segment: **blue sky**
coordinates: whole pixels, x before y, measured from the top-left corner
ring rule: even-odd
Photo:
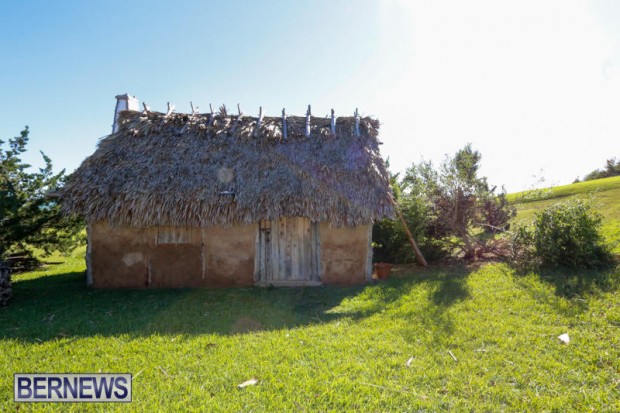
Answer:
[[[39,164],[36,150],[44,150],[58,167],[73,171],[95,148],[99,138],[110,133],[116,94],[129,92],[156,110],[164,110],[169,100],[181,111],[190,111],[190,101],[207,111],[208,105],[240,106],[246,114],[257,114],[259,105],[272,116],[286,107],[288,113],[303,114],[310,103],[314,114],[352,114],[355,108],[382,121],[382,150],[397,171],[422,158],[438,161],[469,142],[483,153],[483,171],[492,182],[514,191],[532,186],[542,174],[546,184],[567,183],[604,164],[605,159],[620,155],[620,3],[611,1],[415,1],[399,0],[229,1],[160,2],[151,0],[90,2],[48,1],[1,2],[0,14],[0,138],[7,140],[28,124],[31,129],[30,163]]]

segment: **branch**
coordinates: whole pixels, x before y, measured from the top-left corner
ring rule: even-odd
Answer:
[[[487,227],[497,230],[503,233],[514,234],[514,232],[488,224],[480,223],[475,223],[474,225],[478,226]]]

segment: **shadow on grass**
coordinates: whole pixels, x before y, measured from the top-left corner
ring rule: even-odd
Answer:
[[[585,269],[563,268],[544,268],[538,272],[541,280],[554,286],[556,295],[561,297],[570,298],[617,290],[620,286],[620,267],[613,268],[610,267],[601,269]]]
[[[595,269],[555,268],[544,268],[532,273],[514,272],[518,276],[520,288],[537,301],[546,303],[557,312],[566,316],[576,316],[589,311],[589,298],[608,292],[620,290],[620,267],[617,268]],[[540,289],[536,284],[531,282],[532,278],[542,281],[542,285],[548,285],[553,292],[549,294],[546,289]]]
[[[532,269],[512,266],[514,273],[520,276],[524,276],[530,274],[534,274],[543,282],[554,287],[555,295],[562,298],[571,298],[597,294],[612,291],[616,291],[620,289],[620,265],[612,263],[611,264],[598,268],[549,267],[544,267],[536,269]]]
[[[84,272],[71,272],[53,275],[42,274],[37,276],[15,277],[13,285],[13,297],[8,306],[0,309],[1,338],[32,342],[40,342],[68,337],[110,336],[117,335],[141,336],[155,334],[211,334],[222,335],[241,334],[253,331],[276,330],[329,322],[342,318],[357,320],[369,317],[391,305],[408,305],[403,297],[418,285],[427,284],[423,291],[429,291],[429,306],[435,306],[438,315],[453,304],[468,297],[466,278],[469,272],[465,270],[430,269],[392,278],[379,283],[353,287],[335,287],[262,289],[258,288],[211,289],[98,290],[85,288]],[[337,308],[347,300],[355,300],[355,304],[343,311]],[[440,316],[448,327],[446,317]]]
[[[392,281],[391,286],[403,292],[403,298],[393,304],[400,307],[394,313],[399,315],[402,319],[400,330],[403,338],[409,342],[417,342],[422,335],[435,346],[439,347],[449,340],[456,329],[454,323],[453,306],[472,297],[467,283],[469,275],[478,269],[459,264],[450,266],[432,266],[427,269],[412,269],[405,266],[400,266],[395,273],[395,277],[403,277]]]
[[[471,272],[469,269],[461,268],[458,270],[454,270],[449,273],[447,273],[437,279],[436,287],[431,296],[432,302],[440,309],[445,309],[460,301],[464,300],[470,297],[470,292],[467,285],[467,278]]]

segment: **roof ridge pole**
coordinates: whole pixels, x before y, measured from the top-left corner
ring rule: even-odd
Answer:
[[[239,123],[244,115],[240,108],[240,104],[239,103],[237,104],[238,110],[238,116],[235,123],[235,126]]]
[[[263,119],[263,115],[262,106],[259,106],[259,115],[256,126],[254,132],[254,136],[257,137],[258,137],[259,133],[259,130]]]
[[[194,115],[198,114],[199,108],[197,105],[195,108],[192,101],[190,101],[190,106],[192,111],[192,115]]]
[[[331,110],[331,131],[332,135],[336,136],[336,123],[335,112],[333,108]]]
[[[237,129],[240,123],[243,116],[243,113],[240,108],[240,104],[239,103],[237,104],[238,110],[238,116],[234,123],[232,128],[230,131],[230,135],[234,135],[237,131]]]
[[[306,115],[305,135],[307,137],[311,136],[310,135],[310,129],[311,111],[311,105],[308,105],[308,107]]]
[[[287,121],[285,109],[284,107],[282,110],[282,120],[283,138],[285,140],[287,140]]]
[[[213,124],[214,118],[214,113],[213,108],[211,103],[209,103],[210,112],[210,116],[208,124],[208,126],[211,126]]]
[[[360,128],[359,130],[360,119],[358,109],[356,107],[354,117],[355,115],[355,135],[356,137],[360,137]]]
[[[175,105],[174,104],[170,104],[170,102],[167,102],[167,112],[165,116],[165,117],[169,117],[175,109]]]

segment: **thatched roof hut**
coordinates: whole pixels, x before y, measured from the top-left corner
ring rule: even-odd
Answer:
[[[131,111],[123,111],[118,114],[118,130],[100,141],[97,149],[72,175],[60,195],[65,213],[82,215],[90,225],[90,229],[106,227],[106,231],[125,231],[130,238],[133,231],[162,228],[184,228],[188,231],[199,229],[252,226],[260,239],[259,223],[298,217],[315,224],[322,223],[330,228],[370,227],[372,221],[393,215],[388,176],[384,162],[380,155],[378,138],[379,122],[371,118],[341,117],[333,124],[330,118],[289,116],[285,121],[280,117],[230,116],[223,107],[218,114],[186,114]],[[93,254],[98,246],[91,241]]]

